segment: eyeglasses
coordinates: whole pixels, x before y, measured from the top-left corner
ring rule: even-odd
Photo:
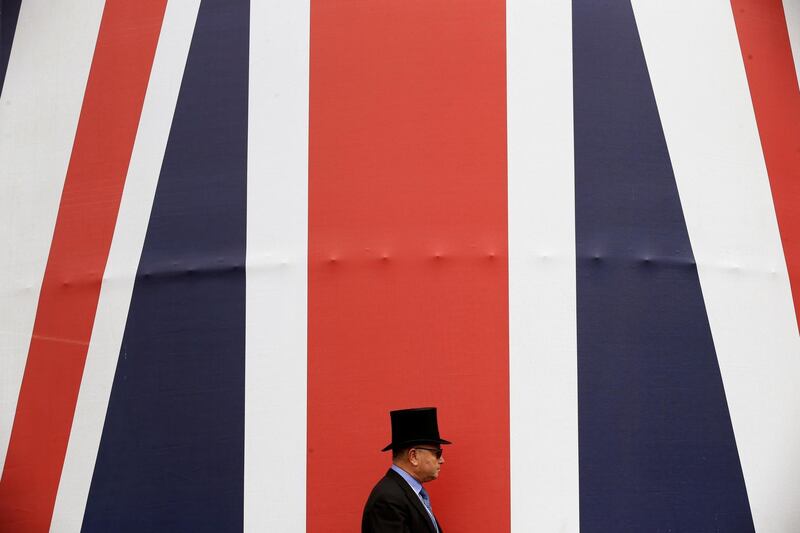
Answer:
[[[441,458],[443,451],[441,448],[433,449],[434,448],[418,447],[414,447],[414,449],[430,451],[434,454],[437,460]]]

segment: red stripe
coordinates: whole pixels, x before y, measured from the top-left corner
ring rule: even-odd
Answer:
[[[42,284],[33,331],[0,489],[0,530],[20,532],[47,531],[50,523],[98,301],[100,289],[145,93],[167,0],[140,2],[109,0],[105,6],[57,218],[53,238]]]
[[[505,60],[505,6],[503,1],[401,0],[377,2],[311,2],[308,372],[308,531],[357,531],[364,502],[372,486],[390,465],[390,455],[378,452],[389,440],[389,408],[438,406],[441,434],[456,444],[447,448],[440,480],[429,484],[433,507],[447,532],[509,531],[508,297]]]
[[[768,173],[794,300],[796,315],[800,327],[800,127],[800,94],[785,17],[781,0],[731,0],[733,11]]]

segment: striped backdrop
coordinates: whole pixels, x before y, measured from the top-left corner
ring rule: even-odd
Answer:
[[[440,480],[429,487],[435,513],[448,532],[638,533],[671,531],[788,533],[800,530],[800,95],[800,0],[776,0],[379,0],[0,0],[0,532],[357,532],[366,495],[388,466],[389,409],[437,405],[442,435],[451,440]]]

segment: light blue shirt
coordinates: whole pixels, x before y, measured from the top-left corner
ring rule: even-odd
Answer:
[[[409,485],[418,497],[424,508],[428,513],[434,525],[437,532],[439,531],[437,522],[430,509],[425,504],[420,494],[423,485],[410,474],[401,468],[394,464],[390,468],[400,475]]]

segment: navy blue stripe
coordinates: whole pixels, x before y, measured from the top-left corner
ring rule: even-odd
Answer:
[[[672,169],[631,6],[628,0],[573,0],[574,89],[579,411],[580,520],[582,533],[697,531],[753,532],[753,524],[721,378],[697,272]]]
[[[22,0],[0,0],[0,94],[3,87],[14,36],[15,34],[17,23]]]
[[[202,0],[170,134],[136,280],[83,525],[83,532],[126,532],[163,531],[220,532],[243,530],[245,311],[246,179],[249,12],[249,0]]]

